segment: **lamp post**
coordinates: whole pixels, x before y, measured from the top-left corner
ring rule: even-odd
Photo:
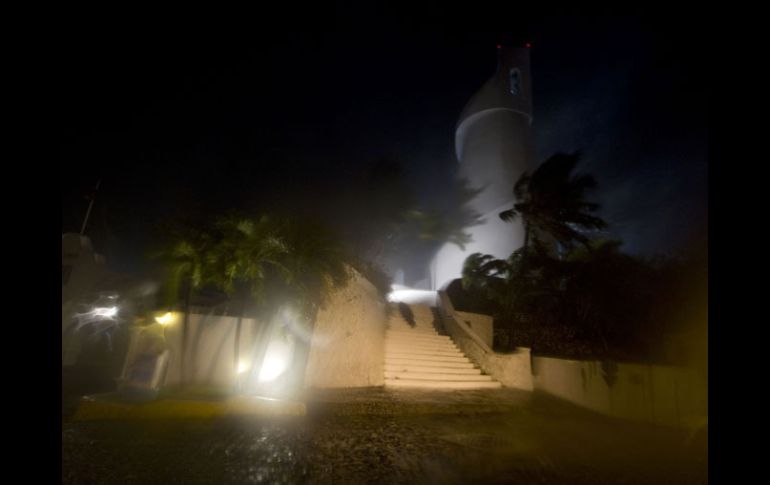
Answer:
[[[84,232],[94,203],[95,197],[100,185],[101,179],[98,179],[95,187],[93,193],[89,196],[90,202],[80,232],[80,236],[84,235]]]

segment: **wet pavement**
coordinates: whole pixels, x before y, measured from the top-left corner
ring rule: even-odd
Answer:
[[[547,396],[508,389],[471,391],[399,391],[379,389],[328,391],[307,396],[308,415],[301,417],[189,419],[179,420],[64,422],[62,428],[62,483],[112,483],[443,483],[641,483],[706,483],[706,442],[702,438],[686,444],[687,432],[611,419],[585,411]]]

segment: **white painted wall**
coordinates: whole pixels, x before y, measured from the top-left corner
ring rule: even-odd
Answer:
[[[305,386],[317,388],[330,387],[356,387],[384,385],[384,339],[386,320],[385,307],[373,285],[356,272],[349,285],[335,292],[326,306],[319,311],[313,331],[305,376]],[[222,387],[234,386],[238,375],[233,359],[237,317],[208,315],[193,313],[189,315],[185,370],[186,383]],[[182,340],[183,314],[177,313],[177,321],[165,327],[155,324],[135,333],[126,361],[128,365],[140,353],[157,344],[159,334],[168,352],[168,363],[163,385],[170,386],[182,383]],[[255,319],[243,318],[241,327],[239,361],[251,364],[255,340],[263,329],[263,324]]]
[[[456,319],[459,323],[467,325],[475,334],[479,336],[484,343],[491,348],[493,347],[493,322],[494,320],[492,316],[477,313],[465,312],[455,310],[455,315]]]
[[[608,415],[659,424],[687,428],[704,421],[708,416],[708,377],[694,368],[630,363],[618,363],[616,376],[612,386],[608,385],[601,361],[581,361],[537,356],[533,359],[534,388],[543,391],[583,407]]]
[[[386,308],[373,285],[356,272],[349,285],[336,292],[326,306],[319,313],[315,324],[305,377],[305,388],[339,388],[377,386],[384,385],[384,365],[385,357],[384,344],[386,320]]]
[[[459,162],[458,175],[468,180],[470,187],[482,190],[468,205],[485,220],[481,225],[464,228],[473,238],[463,251],[453,244],[445,244],[436,254],[431,264],[431,289],[440,289],[452,280],[460,277],[465,259],[475,252],[492,255],[499,259],[506,259],[523,244],[524,232],[520,220],[507,223],[499,219],[499,213],[513,207],[513,187],[523,173],[534,168],[535,147],[531,132],[532,114],[532,91],[529,50],[521,48],[503,47],[498,50],[498,64],[496,72],[469,101],[460,116],[455,133],[456,156]],[[510,69],[518,69],[521,74],[521,84],[518,94],[511,94]]]
[[[499,213],[512,207],[514,203],[512,199],[484,214],[484,223],[476,226],[465,228],[465,231],[471,235],[472,241],[465,245],[465,249],[460,249],[456,244],[446,243],[440,248],[431,264],[431,284],[433,289],[440,289],[453,280],[461,277],[463,265],[467,257],[474,253],[490,254],[499,259],[506,259],[523,244],[524,236],[524,231],[520,222],[507,223],[499,218]],[[514,182],[510,182],[512,188]]]
[[[236,371],[233,360],[237,317],[194,314],[189,315],[189,332],[185,359],[186,377],[188,383],[218,386],[231,386],[235,384]],[[163,329],[170,354],[167,372],[164,381],[164,385],[174,385],[182,382],[182,317],[180,313],[178,320]],[[240,348],[239,355],[241,361],[249,362],[254,340],[262,323],[254,319],[243,318],[239,342]]]

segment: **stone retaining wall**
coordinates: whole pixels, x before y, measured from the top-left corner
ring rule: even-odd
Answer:
[[[505,386],[529,391],[533,391],[533,381],[531,367],[530,349],[521,347],[510,353],[503,354],[494,352],[481,336],[475,333],[471,326],[457,320],[462,318],[454,309],[450,299],[444,291],[438,291],[439,312],[445,327],[458,347],[464,352],[466,356],[480,367],[482,371],[491,376]],[[462,316],[473,315],[480,317],[488,316],[462,312]],[[480,322],[485,319],[473,317],[475,321]]]

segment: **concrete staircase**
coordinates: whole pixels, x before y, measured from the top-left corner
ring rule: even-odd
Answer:
[[[434,316],[431,307],[426,305],[409,305],[414,321],[414,327],[405,319],[397,304],[391,304],[391,310],[385,342],[385,387],[401,387],[455,389],[500,388],[501,384],[484,374],[459,350],[448,336],[439,335],[433,324]]]

